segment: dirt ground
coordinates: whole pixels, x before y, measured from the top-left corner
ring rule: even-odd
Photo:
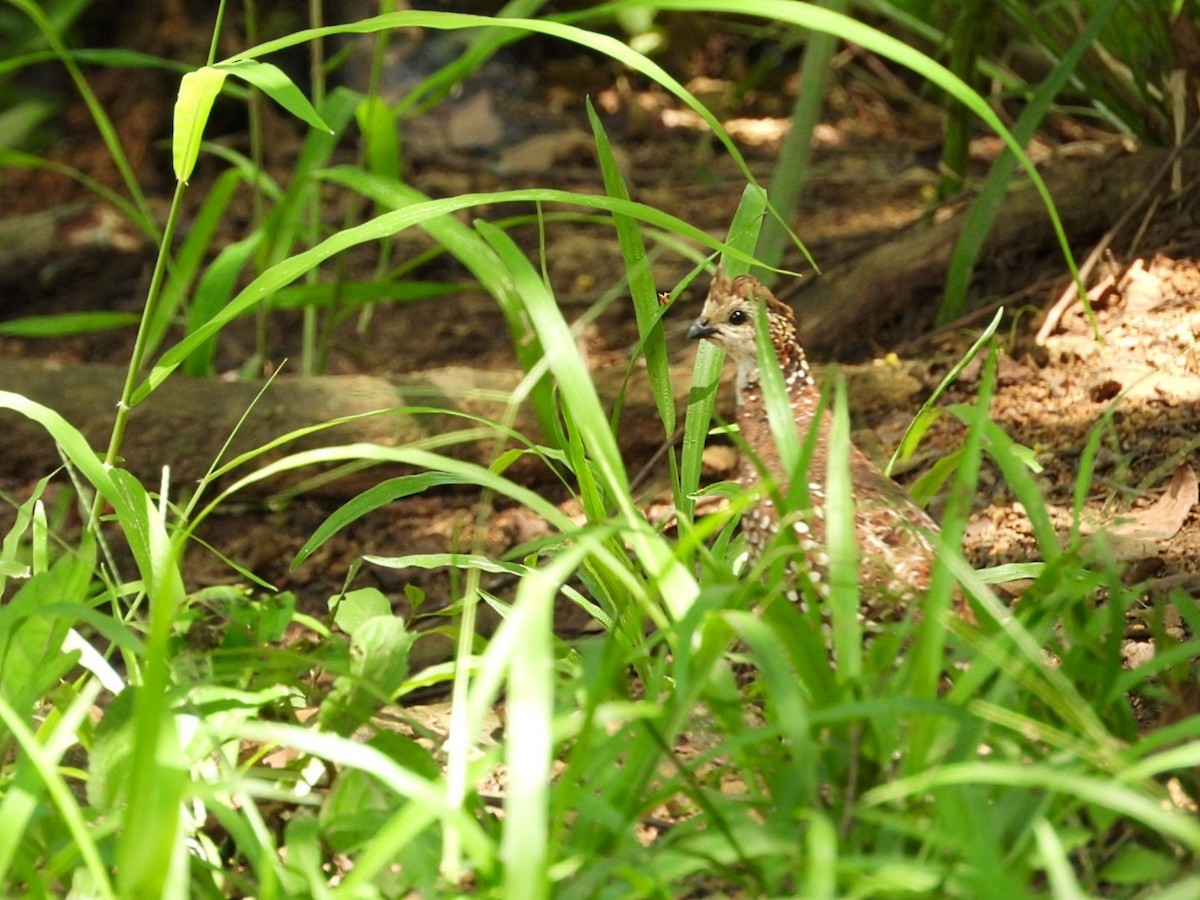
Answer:
[[[1075,300],[1055,327],[1039,338],[1047,314],[1069,283],[1068,269],[1054,246],[988,254],[971,293],[978,311],[953,326],[932,330],[941,284],[922,286],[904,304],[868,321],[845,321],[837,331],[838,358],[815,361],[850,365],[859,445],[885,460],[921,403],[975,340],[997,302],[1005,303],[999,383],[990,414],[1013,440],[1033,450],[1056,525],[1066,529],[1082,451],[1094,428],[1103,432],[1086,508],[1097,522],[1152,509],[1124,529],[1124,552],[1137,578],[1179,578],[1195,592],[1200,519],[1190,502],[1159,502],[1179,466],[1198,463],[1197,404],[1200,400],[1200,270],[1190,261],[1199,244],[1192,188],[1172,192],[1167,181],[1111,240],[1112,259],[1089,275],[1098,337]],[[585,113],[585,97],[592,97],[622,157],[633,197],[723,237],[745,183],[740,173],[699,122],[673,99],[589,58],[526,59],[503,54],[428,116],[404,125],[405,177],[432,197],[533,186],[603,193]],[[794,226],[823,272],[846,273],[860,256],[964,210],[962,201],[934,209],[939,112],[901,81],[877,88],[846,76],[836,81],[814,149],[813,172]],[[288,561],[341,499],[325,493],[271,506],[255,498],[223,508],[203,529],[202,538],[278,588],[297,592],[303,608],[320,615],[359,557],[470,548],[478,514],[478,492],[446,489],[395,503],[354,524],[293,573]],[[4,319],[90,309],[137,310],[145,292],[153,252],[102,212],[95,198],[48,172],[7,172],[0,182],[0,207],[15,216],[77,202],[107,224],[55,249],[37,266],[0,265]],[[462,294],[413,304],[380,304],[365,330],[343,321],[330,343],[328,372],[397,378],[447,365],[509,373],[517,367],[500,312],[487,296],[466,290]],[[579,336],[596,370],[624,364],[637,340],[616,239],[608,228],[556,221],[547,232],[545,254],[550,280],[570,320],[578,319],[610,291],[614,296]],[[788,80],[738,96],[720,39],[694,54],[690,87],[717,111],[765,185],[775,164],[794,87]],[[996,470],[986,470],[964,549],[977,567],[1038,558],[1027,517]],[[47,357],[70,366],[126,362],[134,332],[127,329],[49,341],[0,339],[0,357]],[[167,158],[154,142],[166,137],[164,109],[135,106],[116,118],[162,208],[169,193]],[[1119,141],[1058,129],[1033,147],[1046,175],[1076,156],[1129,153]],[[440,604],[454,599],[447,574],[364,567],[352,583],[379,585],[404,609],[406,586],[415,585]],[[497,554],[537,534],[541,524],[499,502],[487,520],[486,551]],[[958,445],[962,432],[947,415],[932,428],[899,479],[907,483]],[[683,336],[704,297],[698,281],[666,319],[673,361],[685,369],[694,351]],[[271,169],[282,180],[299,147],[300,130],[273,110]],[[254,323],[245,321],[222,336],[217,360],[223,372],[234,372],[251,353]],[[271,320],[272,362],[299,355],[299,318],[283,313]],[[214,554],[197,545],[189,569],[196,587],[239,580]],[[794,253],[786,262],[805,277],[779,288],[804,320],[806,293],[823,279]],[[665,502],[667,470],[660,457],[640,481],[638,499],[650,510]],[[53,151],[105,175],[96,141],[76,139]],[[666,252],[653,263],[659,289],[671,290],[692,264]],[[0,488],[19,502],[43,473],[0,468]],[[941,405],[973,401],[980,376],[975,365],[953,386]],[[246,198],[222,226],[221,244],[242,238],[251,211]],[[442,257],[421,270],[421,277],[467,281],[462,271]],[[977,140],[972,177],[980,177],[999,151],[994,140]],[[397,259],[428,249],[429,240],[414,230],[398,237]],[[189,205],[196,205],[218,168],[210,162],[191,183]],[[1086,258],[1103,234],[1071,234],[1077,259]],[[716,480],[732,470],[732,454],[714,449],[710,476]],[[536,229],[513,232],[533,256],[538,252]],[[373,260],[364,252],[347,260],[351,272],[368,272]],[[556,484],[529,476],[533,485],[565,503]],[[236,120],[217,140],[244,145]],[[329,222],[341,221],[343,200],[330,199]],[[626,460],[631,472],[641,472],[653,455]],[[853,391],[856,379],[887,388]],[[110,75],[94,72],[102,97]],[[513,210],[491,209],[477,213],[494,217]]]

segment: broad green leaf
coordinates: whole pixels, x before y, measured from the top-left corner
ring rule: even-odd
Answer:
[[[363,99],[355,111],[355,118],[365,143],[366,165],[368,170],[382,177],[399,181],[401,174],[399,134],[395,114],[383,99],[376,96]]]
[[[335,606],[334,622],[348,634],[353,635],[364,622],[372,618],[392,615],[391,605],[385,596],[375,588],[362,588],[331,599],[331,606]]]
[[[1147,847],[1136,844],[1129,844],[1119,851],[1116,855],[1099,873],[1102,880],[1110,884],[1123,885],[1148,885],[1154,883],[1164,883],[1178,872],[1179,866],[1177,862],[1164,854],[1158,853]]]
[[[242,60],[233,62],[218,64],[215,69],[235,76],[249,83],[269,96],[290,113],[316,128],[332,133],[331,129],[321,118],[300,90],[282,70],[272,64],[249,60]]]
[[[369,774],[355,770],[348,770],[340,775],[330,788],[320,810],[321,837],[336,853],[350,853],[370,843],[372,837],[386,822],[396,799]],[[402,738],[398,734],[391,737]]]
[[[694,510],[695,493],[701,477],[703,452],[711,420],[725,354],[709,341],[701,341],[697,347],[685,419],[680,468],[680,488],[676,503],[681,515],[690,518]],[[727,234],[726,246],[740,252],[723,254],[721,263],[726,273],[731,276],[748,272],[753,258],[749,255],[757,243],[766,205],[766,191],[753,185],[746,185]]]
[[[196,286],[192,302],[187,311],[187,331],[194,330],[218,313],[233,295],[238,277],[260,245],[264,236],[262,231],[256,230],[244,239],[225,246],[207,268]],[[213,374],[213,360],[215,353],[216,343],[215,336],[203,344],[184,361],[184,371],[190,376],[201,377]]]
[[[104,711],[104,715],[97,726],[88,757],[89,778],[86,785],[88,801],[98,812],[107,813],[118,808],[127,800],[131,778],[130,766],[135,736],[133,716],[136,696],[141,687],[132,686],[114,698]]]
[[[55,615],[47,615],[41,608],[55,601],[81,599],[87,585],[87,572],[81,583],[75,560],[65,556],[50,570],[35,575],[23,584],[11,599],[0,608],[0,695],[24,716],[32,713],[40,697],[74,666],[79,655],[60,651],[70,623]]]
[[[207,66],[183,76],[174,110],[173,149],[174,172],[177,180],[186,183],[190,177],[198,157],[203,133],[212,107],[228,74],[226,71]]]
[[[386,614],[369,615],[354,622],[350,652],[350,671],[335,680],[333,688],[321,707],[319,718],[322,727],[340,734],[348,734],[368,719],[378,705],[389,700],[401,687],[408,672],[408,653],[416,635],[408,631],[401,619],[391,614],[390,608]],[[357,592],[371,608],[377,608],[382,595],[375,591],[376,597],[369,597],[369,591]]]

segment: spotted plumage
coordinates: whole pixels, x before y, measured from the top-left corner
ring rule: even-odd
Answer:
[[[777,486],[779,496],[788,497],[792,473],[785,472],[769,424],[760,378],[756,339],[756,318],[760,305],[765,311],[774,351],[783,375],[801,444],[814,428],[819,429],[805,477],[810,508],[791,512],[783,519],[793,528],[801,564],[818,591],[826,592],[829,559],[825,546],[825,486],[831,416],[827,409],[819,413],[820,393],[797,336],[793,311],[750,275],[728,278],[718,269],[700,316],[687,332],[691,339],[707,339],[722,349],[737,363],[737,424],[750,455],[743,454],[737,479],[749,489],[762,483],[759,465]],[[930,536],[938,531],[934,521],[854,445],[849,446],[849,464],[855,504],[855,531],[860,550],[861,617],[868,626],[903,616],[905,603],[927,590],[934,556]],[[752,562],[774,542],[782,526],[778,511],[770,496],[764,493],[743,513],[742,527]]]

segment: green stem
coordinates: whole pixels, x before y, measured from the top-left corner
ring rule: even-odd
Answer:
[[[302,372],[306,375],[315,375],[318,368],[317,352],[318,314],[316,306],[306,305],[303,312],[302,339]],[[313,96],[313,106],[318,110],[323,110],[325,98],[325,63],[322,38],[316,37],[310,42],[310,67]],[[315,190],[310,193],[309,214],[309,246],[318,243],[320,230],[320,192]],[[320,28],[323,24],[323,0],[310,0],[309,7],[310,28]],[[306,277],[306,283],[316,284],[318,272],[314,269]]]
[[[132,404],[132,400],[148,345],[148,339],[165,275],[174,232],[176,228],[186,184],[179,182],[172,200],[159,251],[127,371],[124,385],[105,458],[105,465],[110,467],[116,464]],[[94,523],[97,512],[94,508],[92,518]]]
[[[265,172],[264,130],[264,102],[262,93],[256,88],[251,88],[248,93],[248,116],[250,151],[254,172]],[[270,307],[269,297],[264,297],[257,307],[255,318],[254,366],[260,373],[264,371],[267,354],[267,330]],[[260,42],[258,23],[257,0],[243,0],[246,44],[253,47]],[[252,185],[252,218],[254,231],[262,230],[266,217],[265,198],[261,180],[256,178]],[[264,241],[255,256],[255,275],[259,274],[268,267],[270,252],[269,242]]]
[[[226,0],[220,0],[218,7],[217,14],[212,33],[212,37],[207,61],[207,65],[212,66],[216,60],[216,56],[226,8]]]
[[[979,61],[985,54],[992,23],[988,15],[988,7],[979,0],[966,0],[950,30],[951,47],[948,68],[973,88],[979,84],[977,69]],[[954,195],[963,188],[968,170],[970,142],[975,117],[967,107],[951,99],[948,106],[942,158],[942,175],[938,189],[939,198],[944,199]]]

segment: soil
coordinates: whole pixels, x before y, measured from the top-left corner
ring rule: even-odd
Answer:
[[[990,415],[1014,441],[1031,449],[1056,527],[1069,529],[1074,488],[1089,435],[1102,434],[1086,499],[1087,516],[1098,523],[1147,509],[1158,510],[1119,533],[1134,578],[1171,579],[1197,593],[1200,517],[1187,500],[1154,506],[1181,466],[1198,464],[1197,405],[1200,400],[1200,279],[1194,187],[1173,191],[1165,179],[1123,208],[1092,209],[1095,223],[1112,223],[1135,203],[1134,216],[1109,235],[1112,258],[1090,274],[1094,327],[1076,299],[1050,334],[1037,338],[1046,315],[1070,283],[1069,269],[1051,240],[990,248],[971,290],[972,311],[952,326],[933,330],[942,284],[920,280],[867,318],[833,323],[812,342],[819,363],[844,363],[867,388],[854,392],[858,443],[884,461],[925,398],[975,341],[998,302],[1004,302],[998,381]],[[722,237],[744,188],[744,177],[699,121],[666,94],[590,58],[529,58],[504,53],[429,114],[403,124],[404,177],[433,197],[536,186],[603,194],[585,110],[590,96],[623,160],[632,197]],[[940,112],[897,79],[873,87],[846,77],[835,84],[813,150],[812,174],[793,225],[825,275],[816,274],[797,252],[785,260],[804,280],[779,286],[804,322],[806,296],[851,275],[869,253],[881,286],[893,282],[877,254],[966,211],[967,200],[934,204]],[[480,522],[487,553],[499,554],[542,533],[544,524],[498,500],[481,515],[479,492],[446,488],[390,504],[353,524],[293,572],[289,562],[319,524],[353,492],[327,487],[286,500],[251,494],[222,508],[200,531],[203,541],[278,589],[296,592],[303,610],[322,616],[363,556],[471,549]],[[0,185],[0,208],[19,216],[71,207],[70,226],[55,224],[55,241],[14,262],[0,258],[4,319],[81,310],[138,311],[154,254],[96,198],[49,171],[8,171]],[[416,277],[462,283],[460,294],[416,303],[380,303],[364,328],[356,319],[340,322],[328,340],[327,373],[395,379],[453,366],[508,377],[518,368],[500,311],[443,256],[421,267]],[[617,242],[610,228],[563,221],[548,225],[543,252],[549,279],[569,319],[585,320],[578,339],[596,372],[625,366],[637,341]],[[730,47],[718,35],[688,59],[691,88],[719,114],[764,185],[775,167],[794,85],[738,93]],[[963,550],[977,567],[1040,559],[1028,518],[1001,473],[986,467]],[[52,360],[59,368],[125,363],[131,351],[132,328],[67,338],[0,340],[0,358]],[[160,210],[167,201],[169,163],[155,142],[167,137],[168,108],[122,107],[115,122]],[[1107,162],[1145,152],[1113,138],[1050,133],[1031,147],[1046,178],[1080,158]],[[378,586],[406,610],[406,589],[419,588],[435,606],[453,602],[455,586],[447,573],[365,566],[348,583]],[[897,477],[908,484],[959,446],[963,432],[952,416],[942,415]],[[673,361],[684,373],[693,353],[683,335],[704,296],[703,276],[679,298],[666,320]],[[221,336],[213,399],[252,354],[254,322],[238,322]],[[643,472],[636,499],[652,512],[666,504],[667,466],[643,444],[626,461],[631,472]],[[285,182],[304,134],[280,113],[269,109],[271,175]],[[300,317],[284,313],[271,318],[268,370],[300,355]],[[197,543],[187,567],[195,588],[243,579],[210,550]],[[51,153],[115,184],[95,138],[74,138]],[[0,488],[19,503],[47,470],[13,464],[0,469]],[[693,263],[667,251],[653,259],[658,287],[670,291]],[[980,376],[979,364],[968,367],[937,405],[975,402]],[[243,237],[252,209],[242,195],[222,225],[218,247]],[[409,260],[433,245],[416,230],[400,234],[392,258]],[[522,479],[566,507],[570,501],[547,471],[529,471]],[[999,151],[995,141],[981,137],[974,146],[972,180],[982,176]],[[188,206],[195,208],[220,168],[209,160],[191,181]],[[1070,234],[1080,260],[1105,236],[1103,226]],[[542,248],[533,225],[512,231],[534,259]],[[714,448],[710,478],[731,472],[733,454]],[[242,125],[234,118],[217,142],[244,149]],[[339,223],[348,209],[344,197],[329,197],[326,222]],[[346,259],[349,272],[368,273],[375,260],[363,251]],[[1086,182],[1058,201],[1090,206]],[[1181,184],[1195,186],[1195,161],[1185,160]],[[431,642],[422,652],[436,659],[446,648]],[[513,209],[472,211],[495,219]],[[176,453],[163,436],[162,460]],[[103,89],[110,74],[90,73]],[[568,632],[588,624],[563,621]]]

